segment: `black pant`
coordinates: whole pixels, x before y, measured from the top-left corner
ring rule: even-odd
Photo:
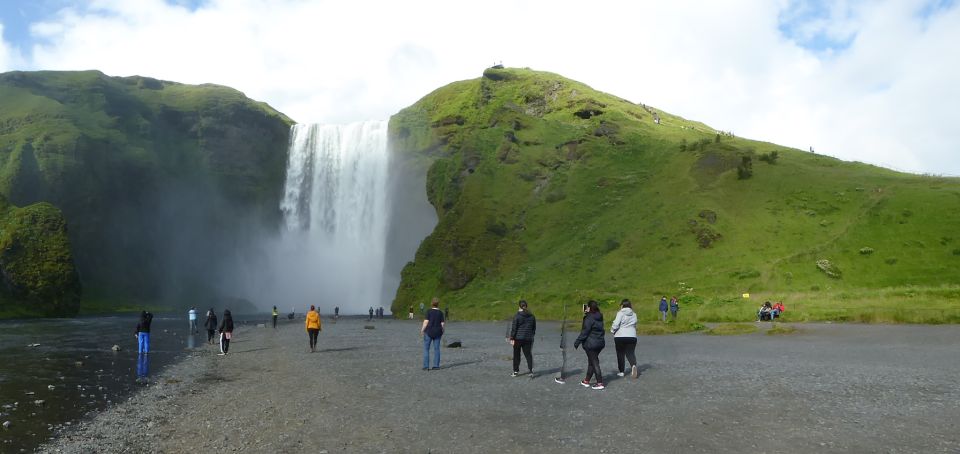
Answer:
[[[208,337],[208,343],[212,343],[215,335],[215,329],[207,329]]]
[[[521,350],[526,360],[529,371],[532,371],[533,366],[532,347],[534,340],[530,339],[531,340],[515,340],[513,346],[513,372],[519,372],[520,356]]]
[[[273,328],[276,328],[277,325],[278,315],[274,315],[272,316]]]
[[[229,347],[230,339],[228,339],[226,335],[228,333],[221,333],[220,341],[221,343],[221,353],[228,353]]]
[[[615,337],[614,339],[619,372],[623,373],[625,370],[625,363],[624,361],[625,355],[631,366],[636,366],[635,348],[638,340],[634,337]]]
[[[588,361],[588,366],[585,381],[589,382],[595,374],[598,383],[603,383],[603,376],[600,367],[599,355],[602,349],[595,350],[585,349]]]
[[[320,330],[318,329],[308,329],[309,338],[310,346],[311,350],[314,350],[316,346],[317,342],[318,334]]]

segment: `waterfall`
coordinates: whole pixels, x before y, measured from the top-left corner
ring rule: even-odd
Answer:
[[[290,296],[297,300],[292,302],[298,307],[316,303],[325,312],[338,305],[343,313],[366,313],[369,307],[390,306],[381,296],[389,217],[388,188],[389,155],[387,149],[387,122],[374,121],[344,125],[296,125],[292,127],[284,192],[280,207],[285,225],[283,246],[284,276],[285,285],[296,287]]]

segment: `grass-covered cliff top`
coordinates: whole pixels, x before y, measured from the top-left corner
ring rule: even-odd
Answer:
[[[960,233],[960,180],[912,175],[725,134],[702,124],[607,94],[554,74],[523,69],[487,69],[481,78],[453,83],[435,91],[391,118],[391,140],[395,151],[431,161],[426,192],[441,218],[435,232],[421,245],[414,262],[406,267],[393,309],[404,314],[407,306],[439,296],[455,316],[500,319],[515,310],[515,300],[526,297],[536,312],[556,318],[563,302],[573,307],[590,298],[602,300],[609,310],[622,298],[632,299],[643,317],[653,321],[660,295],[680,295],[685,315],[706,321],[750,318],[763,299],[783,299],[795,320],[960,321]]]

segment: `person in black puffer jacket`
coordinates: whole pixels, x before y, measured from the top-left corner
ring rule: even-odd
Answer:
[[[232,338],[232,334],[234,330],[234,324],[230,310],[224,310],[223,318],[218,329],[220,332],[220,345],[221,353],[218,355],[224,355],[228,354],[230,341]]]
[[[509,337],[508,339],[513,347],[513,368],[512,377],[519,376],[520,354],[522,351],[527,363],[530,378],[534,377],[532,370],[533,365],[532,348],[536,331],[536,320],[534,316],[528,309],[528,303],[524,300],[519,300],[519,309],[513,320]]]
[[[588,365],[586,377],[580,384],[585,387],[591,387],[590,382],[591,378],[595,375],[597,380],[592,389],[603,390],[604,386],[602,373],[600,368],[599,355],[605,346],[603,317],[599,310],[598,304],[595,300],[590,300],[587,305],[587,312],[583,319],[582,329],[580,334],[574,343],[574,349],[578,348],[582,344],[588,360]]]

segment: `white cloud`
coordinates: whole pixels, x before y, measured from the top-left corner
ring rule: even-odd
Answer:
[[[749,137],[821,152],[846,159],[875,163],[910,171],[960,174],[960,133],[951,123],[951,108],[960,98],[955,82],[960,79],[960,59],[951,47],[960,40],[960,7],[946,8],[927,18],[919,13],[925,3],[892,0],[836,3],[822,14],[798,9],[796,2],[755,0],[719,2],[614,1],[587,6],[574,1],[490,0],[482,5],[432,0],[389,1],[212,0],[194,11],[159,0],[96,0],[81,8],[65,9],[32,29],[37,39],[30,62],[16,64],[36,69],[100,69],[111,75],[139,74],[190,83],[210,82],[233,86],[280,109],[298,121],[344,122],[370,118],[385,118],[434,89],[452,81],[476,77],[494,61],[556,72],[608,92]],[[819,35],[835,41],[853,40],[843,50],[805,49]],[[781,34],[783,20],[794,21],[795,33]],[[0,46],[0,69],[3,64],[7,47]]]
[[[19,52],[12,46],[3,39],[4,24],[0,22],[0,72],[5,72],[11,70],[16,69],[22,65],[22,61]]]

